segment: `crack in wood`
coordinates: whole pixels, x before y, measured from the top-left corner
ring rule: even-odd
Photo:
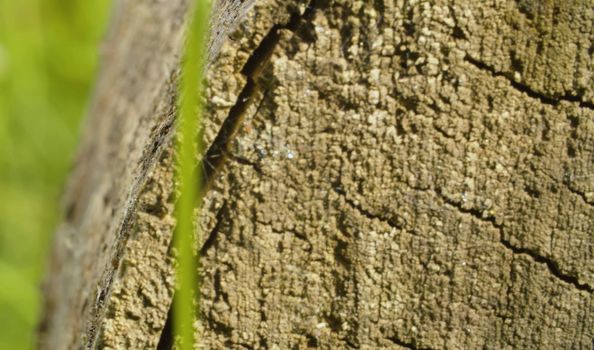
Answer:
[[[398,223],[393,219],[386,218],[380,215],[371,212],[364,208],[349,197],[341,184],[334,183],[331,187],[334,192],[343,198],[346,204],[358,212],[363,216],[372,221],[376,220],[382,222],[391,227],[400,230],[404,230],[403,226]]]
[[[576,276],[570,275],[562,271],[557,262],[547,257],[541,255],[531,249],[522,247],[517,247],[504,237],[504,224],[498,223],[496,217],[492,216],[485,216],[483,212],[475,208],[465,208],[459,203],[448,198],[438,189],[434,189],[433,192],[446,204],[456,209],[458,212],[469,215],[480,221],[488,223],[498,231],[499,235],[499,242],[502,246],[516,255],[523,255],[527,256],[536,263],[545,265],[552,276],[561,281],[571,285],[577,290],[587,292],[591,294],[594,293],[594,287],[586,283],[581,283]],[[367,210],[349,198],[346,192],[340,185],[333,185],[332,187],[335,192],[344,198],[345,202],[354,209],[370,220],[378,220],[398,229],[403,229],[401,225],[397,224],[394,220],[371,212]]]
[[[498,223],[494,216],[489,216],[485,217],[481,211],[473,208],[464,208],[461,204],[450,199],[443,195],[439,189],[434,192],[447,204],[453,207],[462,213],[470,215],[480,221],[488,223],[493,227],[497,229],[499,234],[499,243],[508,250],[517,255],[524,255],[530,257],[532,261],[546,266],[551,275],[561,281],[571,285],[576,289],[582,291],[592,294],[594,291],[594,287],[593,287],[587,283],[581,283],[577,277],[564,273],[560,268],[557,262],[547,257],[543,256],[531,249],[522,247],[518,247],[512,244],[504,235],[504,224]]]
[[[229,158],[233,161],[241,165],[247,166],[253,168],[256,173],[261,176],[263,173],[261,166],[257,163],[245,158],[236,156],[234,155],[230,155]]]
[[[386,337],[386,339],[398,346],[408,349],[413,350],[432,350],[431,348],[423,347],[419,347],[414,343],[404,341],[400,339],[395,336],[388,336],[390,337]]]
[[[207,237],[200,250],[200,256],[202,256],[213,246],[216,241],[217,236],[222,226],[224,217],[228,213],[227,203],[225,202],[218,211],[215,218],[216,222],[215,225]]]
[[[464,60],[480,70],[488,72],[492,76],[505,78],[510,84],[513,87],[517,90],[524,93],[530,97],[539,100],[542,104],[550,105],[555,107],[558,106],[561,101],[576,103],[582,108],[594,110],[594,103],[582,100],[579,96],[575,96],[568,93],[560,96],[550,96],[537,91],[524,84],[515,81],[509,77],[506,73],[498,71],[494,68],[485,63],[478,60],[466,53]]]
[[[201,172],[199,179],[201,183],[199,194],[196,200],[200,203],[202,198],[209,190],[217,173],[221,170],[225,163],[226,159],[230,157],[229,147],[239,131],[249,107],[260,88],[257,83],[257,79],[268,62],[281,39],[281,30],[289,30],[295,33],[303,23],[303,21],[311,21],[318,7],[317,0],[311,0],[303,14],[292,13],[288,24],[274,24],[256,49],[252,53],[242,68],[241,72],[247,79],[246,84],[240,93],[235,104],[230,109],[227,117],[220,128],[214,140],[206,152],[196,169]],[[173,327],[169,326],[164,328],[160,336],[159,349],[173,349]],[[201,249],[201,253],[206,252],[216,239],[216,226]],[[173,316],[172,302],[165,325],[171,325]]]
[[[253,99],[260,89],[257,80],[264,68],[269,63],[274,51],[281,39],[281,31],[287,29],[293,32],[298,30],[304,20],[310,21],[317,8],[316,5],[316,0],[312,0],[303,14],[292,14],[289,22],[283,25],[277,24],[273,26],[247,60],[240,72],[247,78],[247,82],[240,93],[234,106],[230,109],[227,117],[220,128],[214,140],[211,144],[198,168],[203,170],[201,191],[200,196],[203,196],[209,189],[215,176],[220,170],[230,154],[229,149],[231,143],[235,138],[242,125],[247,111]]]
[[[577,190],[569,184],[565,184],[567,189],[572,193],[581,198],[585,204],[589,206],[594,207],[594,203],[593,201],[589,201],[585,192]]]
[[[594,206],[594,202],[588,200],[586,193],[582,191],[578,190],[574,188],[571,182],[571,180],[567,179],[568,178],[561,180],[556,178],[552,175],[545,171],[540,170],[539,172],[548,178],[556,184],[559,184],[563,186],[571,193],[581,198],[585,204],[590,206]]]

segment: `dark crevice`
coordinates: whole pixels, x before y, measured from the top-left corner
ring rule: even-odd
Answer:
[[[206,321],[208,321],[207,324],[210,325],[212,331],[217,335],[221,335],[228,340],[232,339],[232,335],[233,331],[231,327],[215,319],[211,312],[206,315],[202,315],[202,318]],[[226,344],[227,348],[234,348],[230,346],[232,344]]]
[[[454,27],[452,31],[452,34],[454,38],[458,39],[467,40],[468,38],[466,34],[463,29],[459,26],[459,22],[454,7],[450,5],[448,5],[449,10],[452,16],[452,18],[454,22]]]
[[[205,155],[201,165],[197,168],[202,170],[202,183],[200,196],[202,196],[210,187],[215,176],[222,167],[228,155],[228,147],[239,129],[244,118],[246,112],[257,90],[253,78],[249,76],[247,82],[237,99],[236,104],[231,108],[227,117],[223,123],[217,135]]]
[[[486,222],[499,231],[499,241],[503,246],[514,254],[518,254],[527,255],[532,260],[537,263],[546,265],[551,275],[562,281],[571,285],[578,290],[590,293],[594,293],[594,288],[590,285],[586,283],[581,283],[577,277],[564,273],[555,261],[547,257],[540,255],[533,250],[512,245],[510,241],[505,238],[504,233],[504,224],[498,223],[495,216],[485,216],[483,212],[475,208],[465,208],[459,203],[447,197],[438,188],[433,192],[448,205],[454,208],[461,213],[470,215],[482,222]],[[384,217],[371,212],[365,209],[348,197],[343,188],[339,185],[333,185],[332,188],[337,194],[344,198],[345,203],[370,220],[378,220],[398,229],[402,229],[402,226],[396,223],[393,219]]]
[[[570,185],[568,184],[566,184],[566,188],[572,193],[578,196],[582,199],[584,203],[590,206],[594,206],[594,202],[589,201],[586,195],[586,193],[581,191],[577,190]]]
[[[407,349],[414,350],[432,350],[431,348],[421,347],[417,347],[416,344],[404,341],[394,336],[389,336],[391,337],[386,337],[386,339],[399,346]]]
[[[553,106],[558,106],[561,101],[576,103],[583,108],[594,110],[594,103],[582,100],[579,96],[575,96],[568,93],[561,96],[549,96],[536,91],[525,85],[517,82],[510,78],[506,73],[497,71],[492,67],[474,58],[467,54],[464,59],[467,62],[479,69],[487,72],[494,77],[503,77],[517,90],[524,93],[530,97],[539,100],[541,103]]]
[[[217,213],[215,220],[216,220],[216,223],[203,244],[200,250],[200,256],[205,255],[210,248],[215,244],[217,236],[221,228],[223,222],[223,218],[227,213],[227,203],[224,203]]]
[[[269,62],[276,47],[281,40],[281,30],[289,30],[295,33],[306,21],[311,21],[318,7],[318,0],[312,0],[302,15],[296,13],[292,14],[289,23],[282,25],[274,25],[247,60],[241,72],[248,79],[237,99],[235,105],[231,107],[227,116],[210,146],[207,150],[196,169],[202,173],[200,177],[201,184],[197,202],[200,203],[202,198],[212,185],[213,180],[221,169],[230,154],[228,150],[231,143],[242,125],[246,113],[254,98],[260,90],[257,80],[263,69]],[[172,349],[173,330],[171,324],[173,317],[173,308],[170,307],[165,325],[159,343],[159,349]],[[202,256],[216,241],[217,229],[221,222],[217,217],[217,224],[202,247],[200,252]],[[230,330],[226,325],[220,324],[214,320],[207,317],[208,321],[222,334],[230,334]],[[218,213],[222,215],[223,209]]]
[[[441,189],[437,188],[434,192],[436,193],[438,197],[442,199],[445,203],[455,208],[462,213],[471,215],[481,221],[490,223],[493,226],[499,229],[503,229],[503,225],[497,222],[496,218],[493,216],[484,216],[483,212],[475,208],[465,208],[459,203],[449,198],[442,193]]]
[[[170,306],[167,316],[165,324],[163,329],[157,346],[157,350],[166,350],[173,349],[174,341],[173,318],[172,311],[174,307]]]
[[[174,317],[173,312],[173,301],[169,308],[164,328],[161,333],[159,342],[156,350],[166,350],[173,349],[174,341],[174,334],[173,321]],[[224,203],[217,213],[216,218],[216,223],[207,238],[200,251],[200,256],[203,256],[207,252],[209,248],[213,246],[216,241],[217,234],[220,229],[223,222],[223,217],[227,212],[227,203]],[[175,299],[175,295],[174,293],[173,299]]]
[[[214,302],[218,302],[222,300],[225,304],[229,303],[228,295],[229,294],[224,291],[222,284],[221,270],[217,269],[214,274],[213,279],[213,287],[215,294]]]
[[[504,238],[501,233],[500,242],[504,247],[510,250],[515,254],[523,254],[528,256],[534,261],[541,264],[545,264],[552,275],[562,281],[569,284],[573,285],[576,289],[590,293],[594,293],[594,288],[586,283],[581,283],[576,277],[568,275],[562,272],[556,262],[550,259],[540,255],[530,249],[513,246],[509,241]]]
[[[553,183],[557,184],[558,183],[563,185],[568,191],[577,196],[581,198],[585,204],[590,206],[594,206],[594,202],[588,200],[588,199],[585,192],[577,190],[572,186],[571,181],[570,179],[559,180],[545,171],[541,171],[542,174],[550,179]]]
[[[281,39],[281,30],[288,30],[296,32],[303,23],[312,19],[317,7],[316,0],[312,0],[302,15],[296,13],[292,14],[289,22],[283,25],[277,24],[273,26],[247,60],[240,72],[247,78],[246,84],[240,93],[234,106],[230,109],[227,117],[220,128],[214,140],[206,152],[202,162],[198,169],[202,169],[202,176],[201,197],[209,188],[212,181],[223,165],[229,154],[228,150],[230,145],[240,128],[245,117],[245,113],[251,104],[254,97],[260,90],[257,80],[264,68],[269,62],[274,51]]]
[[[402,225],[401,225],[394,220],[389,218],[386,218],[380,215],[375,214],[362,207],[362,206],[354,201],[350,198],[348,196],[341,186],[333,185],[332,187],[333,191],[343,198],[346,204],[350,207],[355,210],[368,219],[372,221],[378,220],[386,224],[391,227],[401,230],[403,229]]]
[[[263,174],[261,166],[258,163],[251,161],[248,159],[231,155],[230,158],[232,160],[239,164],[246,166],[252,167],[256,173],[257,172],[260,176],[261,175]]]
[[[443,195],[438,189],[436,192],[445,203],[455,208],[460,212],[466,214],[471,215],[475,218],[483,222],[488,222],[499,231],[499,241],[503,246],[514,254],[519,255],[525,255],[531,258],[534,262],[546,265],[551,275],[562,281],[571,285],[578,290],[590,293],[594,293],[594,288],[586,283],[581,283],[577,277],[569,275],[563,272],[555,261],[547,257],[540,255],[532,249],[514,246],[504,235],[504,225],[497,222],[496,218],[492,216],[485,217],[481,211],[473,208],[464,208],[461,204],[450,199]]]
[[[276,234],[283,235],[281,234],[289,233],[291,234],[298,239],[308,243],[309,247],[306,251],[311,252],[312,244],[306,235],[296,230],[284,229],[286,230],[278,230],[273,227],[269,224],[260,222],[262,224],[268,226],[270,226],[272,232]]]

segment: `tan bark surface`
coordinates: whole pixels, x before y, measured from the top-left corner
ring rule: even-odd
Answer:
[[[205,160],[215,168],[200,220],[202,231],[201,323],[197,330],[204,348],[293,349],[309,348],[474,349],[590,349],[594,335],[594,174],[594,9],[590,1],[425,1],[257,0],[252,8],[249,3],[219,2],[208,77]],[[174,226],[171,134],[185,4],[181,1],[142,3],[120,1],[105,52],[104,66],[81,150],[66,197],[67,215],[57,235],[54,259],[46,287],[48,298],[41,344],[46,348],[144,348],[167,347],[168,330],[163,331],[173,294],[171,233]],[[241,22],[227,40],[223,40],[235,21]]]

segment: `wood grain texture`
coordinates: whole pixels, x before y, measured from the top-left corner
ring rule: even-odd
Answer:
[[[198,220],[202,228],[201,323],[196,329],[204,348],[297,349],[315,347],[325,349],[590,349],[594,335],[594,175],[594,83],[592,79],[593,10],[587,1],[500,1],[488,3],[465,0],[415,1],[260,0],[218,13],[244,13],[228,40],[214,40],[208,73],[207,108],[204,137],[207,145],[217,144],[211,155],[223,154]],[[184,5],[137,4],[163,20],[160,28],[115,20],[102,75],[67,199],[69,214],[57,236],[53,270],[49,273],[47,319],[44,337],[48,348],[153,348],[166,343],[167,333],[162,333],[173,294],[171,237],[173,200],[171,132]],[[124,1],[114,12],[138,15],[132,4]],[[138,52],[151,52],[143,66]]]
[[[97,328],[105,313],[105,301],[111,293],[111,288],[129,241],[140,193],[147,182],[148,173],[154,166],[172,136],[176,98],[175,88],[178,76],[187,4],[185,0],[139,2],[121,0],[115,1],[111,29],[102,50],[102,66],[80,146],[64,200],[65,217],[56,235],[49,276],[45,286],[45,317],[41,325],[40,347],[50,349],[94,347],[97,340]],[[214,12],[208,57],[215,57],[222,42],[229,31],[250,5],[250,1],[224,1],[217,2]],[[164,315],[156,326],[164,324]]]

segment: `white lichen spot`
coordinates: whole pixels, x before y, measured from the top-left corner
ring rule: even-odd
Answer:
[[[322,323],[318,323],[316,326],[317,329],[322,329],[326,327],[327,327],[327,323],[323,322]]]
[[[211,98],[211,100],[212,104],[217,107],[230,107],[234,105],[234,103],[223,98],[219,96],[215,96]]]
[[[353,45],[349,47],[348,52],[354,56],[355,57],[357,57],[359,53],[359,49],[358,45]]]
[[[267,153],[266,149],[262,146],[260,145],[256,145],[256,152],[258,156],[260,159],[264,158],[267,154]]]
[[[389,126],[388,128],[387,126],[385,133],[385,137],[391,139],[395,144],[399,144],[401,143],[401,139],[398,135],[395,126]]]
[[[379,81],[380,75],[381,70],[379,69],[372,69],[369,74],[369,81],[373,82],[377,82]]]
[[[370,90],[368,96],[368,102],[373,105],[377,105],[380,101],[380,94],[378,90]]]

